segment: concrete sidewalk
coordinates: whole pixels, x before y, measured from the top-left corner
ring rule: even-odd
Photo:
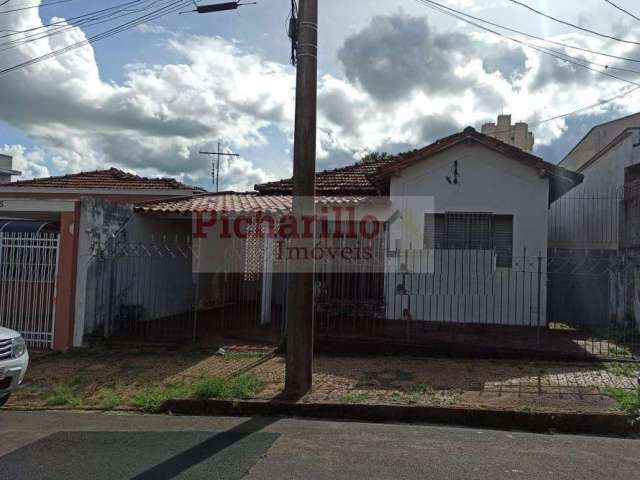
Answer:
[[[279,419],[204,418],[113,414],[33,412],[28,413],[2,411],[0,415],[0,479],[38,478],[42,479],[91,478],[96,480],[121,478],[154,479],[184,478],[249,479],[285,478],[290,479],[435,479],[538,479],[542,478],[623,479],[637,478],[640,467],[640,441],[593,437],[558,436],[416,425],[397,425]]]

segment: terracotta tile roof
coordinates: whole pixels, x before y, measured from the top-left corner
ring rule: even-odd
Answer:
[[[246,213],[266,212],[271,213],[286,213],[291,211],[292,205],[292,197],[285,195],[261,195],[254,192],[242,193],[226,193],[197,195],[192,197],[180,199],[160,200],[139,203],[135,206],[136,211],[154,213],[169,213],[188,214],[197,213],[224,212],[239,214]],[[317,198],[317,203],[324,205],[361,205],[368,202],[381,201],[380,197],[346,196],[327,196]]]
[[[424,148],[411,151],[386,159],[367,163],[359,163],[346,167],[316,173],[316,195],[385,195],[388,191],[389,178],[394,174],[415,163],[463,142],[474,141],[514,159],[528,164],[550,178],[550,202],[554,201],[568,191],[582,182],[582,176],[553,164],[546,162],[541,158],[494,138],[478,132],[470,126],[463,131],[438,140]],[[292,178],[254,186],[260,194],[290,194],[292,190]]]
[[[187,190],[203,192],[204,189],[187,185],[170,178],[149,178],[136,175],[114,168],[109,169],[78,173],[59,176],[16,181],[1,185],[0,188],[5,187],[59,188],[78,189],[112,189],[125,190],[129,189],[176,190]]]
[[[320,172],[316,174],[316,194],[321,195],[329,195],[333,194],[344,195],[379,195],[376,187],[369,181],[369,177],[377,172],[378,168],[390,161],[391,159],[379,160],[364,163],[360,162],[349,166]],[[262,194],[291,194],[293,185],[292,179],[284,179],[278,181],[256,185],[255,190]]]

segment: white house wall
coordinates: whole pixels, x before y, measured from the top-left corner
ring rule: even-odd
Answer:
[[[398,283],[403,275],[390,266],[386,290],[387,317],[391,319],[405,318],[410,314],[411,319],[447,322],[531,325],[546,322],[546,292],[544,281],[538,293],[538,277],[532,273],[538,269],[539,256],[547,256],[547,227],[549,184],[547,179],[541,177],[536,169],[479,145],[473,144],[457,146],[407,168],[391,179],[390,197],[393,205],[411,219],[411,226],[407,228],[406,221],[396,222],[390,229],[390,246],[397,245],[396,239],[400,238],[400,250],[423,250],[424,213],[463,212],[513,216],[513,265],[511,269],[495,268],[493,256],[483,252],[448,251],[424,252],[420,255],[434,258],[431,262],[422,260],[422,267],[405,278],[405,284],[414,286],[404,294],[398,294]],[[453,167],[458,162],[458,184],[449,184],[447,177],[453,178]],[[480,266],[480,274],[475,273],[478,268],[468,268],[472,265]],[[417,236],[406,232],[419,232]],[[465,274],[466,284],[461,283]]]

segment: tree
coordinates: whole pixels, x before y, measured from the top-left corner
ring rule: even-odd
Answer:
[[[390,159],[392,157],[386,152],[372,152],[365,155],[361,158],[361,162],[364,163],[370,163],[377,162]]]

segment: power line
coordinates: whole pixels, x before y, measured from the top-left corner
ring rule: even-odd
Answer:
[[[629,11],[618,5],[609,0],[603,0],[607,3],[611,5],[620,11],[628,15],[636,20],[640,21],[640,18]]]
[[[64,33],[75,28],[83,27],[83,29],[105,23],[113,22],[123,17],[129,16],[149,9],[159,2],[156,1],[144,0],[134,0],[129,2],[75,17],[54,22],[46,26],[33,27],[24,31],[7,34],[0,36],[0,38],[12,37],[24,33],[28,33],[18,38],[10,39],[0,43],[0,47],[5,47],[0,50],[0,52],[5,51],[18,46],[34,42]],[[148,4],[135,9],[130,8],[144,3]],[[49,28],[43,31],[38,31],[47,28]]]
[[[538,10],[528,5],[517,0],[509,0],[510,2],[523,7],[539,15],[554,21],[558,23],[566,25],[576,29],[596,35],[601,37],[606,38],[620,42],[635,45],[640,45],[640,42],[633,41],[624,39],[593,30],[589,29],[567,21],[557,18],[545,13]]]
[[[611,54],[587,48],[548,39],[496,23],[452,8],[434,1],[430,2],[433,3],[444,9],[449,10],[465,17],[484,23],[488,25],[544,42],[570,49],[581,51],[592,54],[615,59],[631,62],[640,63],[640,59],[625,57]]]
[[[584,59],[577,59],[563,53],[538,46],[529,43],[504,34],[467,19],[457,13],[453,13],[454,9],[448,8],[444,9],[441,5],[431,0],[415,0],[427,7],[453,17],[457,19],[493,34],[539,52],[549,55],[555,58],[616,80],[622,81],[630,84],[640,86],[640,83],[599,70],[590,66],[593,65],[607,69],[622,70],[640,75],[640,71],[625,69],[621,69],[591,62]]]
[[[94,43],[135,27],[143,23],[154,20],[178,11],[191,2],[190,0],[173,0],[167,2],[160,8],[110,29],[83,40],[32,59],[23,62],[0,70],[0,75],[4,75],[12,72],[41,62],[55,57],[68,52]]]
[[[11,30],[12,33],[0,36],[0,38],[4,38],[47,28],[59,25],[67,24],[100,14],[126,8],[145,1],[146,0],[130,0],[130,1],[102,9],[71,17],[65,18],[58,21],[27,28],[23,30]]]
[[[8,10],[4,10],[0,11],[0,14],[4,14],[27,10],[36,8],[45,7],[58,4],[70,2],[74,0],[56,0],[50,2],[44,3],[27,5],[25,6]]]
[[[627,87],[617,94],[611,97],[601,100],[597,102],[566,113],[560,114],[541,120],[529,123],[531,126],[535,125],[539,125],[587,111],[612,102],[616,100],[627,96],[640,90],[640,84],[628,80],[620,79],[632,84],[632,88]],[[438,12],[451,16],[469,24],[476,26],[481,29],[489,31],[505,38],[505,36],[468,20],[462,17],[468,15],[437,3],[431,0],[415,0],[420,3]],[[600,72],[598,72],[610,76],[605,72]]]

